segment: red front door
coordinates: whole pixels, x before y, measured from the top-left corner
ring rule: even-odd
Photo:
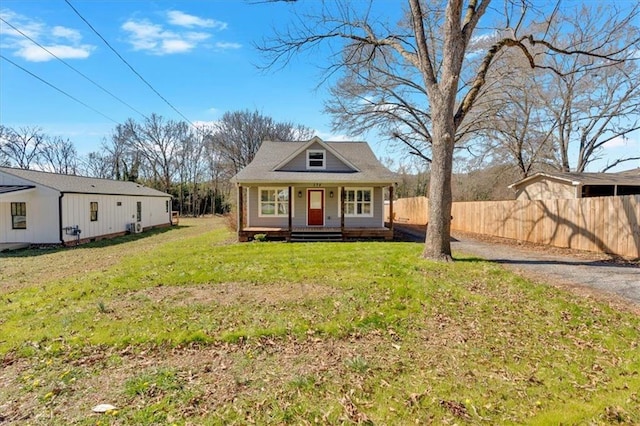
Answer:
[[[308,226],[320,226],[324,225],[324,190],[318,190],[310,189],[307,194],[308,204]]]

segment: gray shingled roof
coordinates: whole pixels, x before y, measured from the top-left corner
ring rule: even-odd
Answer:
[[[0,185],[0,195],[9,193],[22,191],[34,188],[36,186],[30,185]]]
[[[360,170],[351,172],[311,171],[278,171],[274,169],[284,161],[310,142],[306,141],[302,142],[280,142],[264,141],[255,156],[252,162],[232,178],[232,182],[241,183],[312,183],[316,182],[323,183],[368,183],[391,184],[397,180],[397,175],[389,170],[380,163],[369,146],[366,142],[331,142],[321,141]]]
[[[510,185],[509,187],[517,187],[522,185],[541,176],[553,179],[563,180],[572,185],[625,185],[636,186],[640,185],[640,176],[639,169],[635,169],[622,172],[614,173],[587,173],[565,172],[551,172],[537,173]]]
[[[617,175],[626,176],[631,176],[640,177],[640,168],[636,168],[634,169],[628,170],[621,172],[616,173]]]
[[[169,194],[132,182],[94,178],[70,175],[58,174],[39,171],[0,167],[0,171],[61,192],[72,193],[104,194],[121,195],[165,197]]]

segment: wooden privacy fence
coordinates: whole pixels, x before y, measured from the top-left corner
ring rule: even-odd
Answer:
[[[584,198],[576,199],[487,201],[483,202],[455,202],[452,207],[452,231],[464,231],[562,247],[614,254],[633,259],[640,258],[640,195]],[[421,224],[427,223],[428,200],[424,197],[394,200],[394,215],[398,223]]]

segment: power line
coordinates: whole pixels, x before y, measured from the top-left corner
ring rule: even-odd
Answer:
[[[50,83],[26,69],[2,55],[0,53],[0,58],[10,63],[33,77],[57,91],[77,102],[96,113],[102,116],[116,124],[120,124],[115,120],[106,115],[73,96],[61,89]]]
[[[101,39],[124,64],[137,76],[158,96],[170,107],[177,113],[187,122],[192,126],[197,129],[197,126],[193,123],[183,114],[164,97],[144,78],[141,74],[137,72],[131,64],[121,56],[119,52],[97,31],[71,3],[69,0],[65,0],[65,2],[76,14],[81,20],[85,22],[94,33]]]
[[[145,114],[139,111],[135,108],[108,90],[65,61],[43,46],[23,32],[1,17],[0,16],[0,20],[12,28],[17,32],[42,49],[71,69],[112,97],[121,103],[142,116],[142,117],[147,118]]]

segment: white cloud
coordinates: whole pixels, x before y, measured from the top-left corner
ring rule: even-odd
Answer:
[[[77,47],[64,45],[43,45],[47,50],[62,59],[84,59],[89,57],[94,48],[92,45],[82,45]],[[45,62],[54,58],[48,52],[33,44],[29,44],[16,51],[16,54],[26,60],[32,62]]]
[[[491,43],[496,39],[497,33],[496,31],[492,31],[494,32],[489,32],[484,34],[476,35],[472,36],[470,40],[470,45],[482,44],[486,44]]]
[[[161,48],[163,52],[167,54],[188,52],[193,49],[195,45],[184,40],[178,39],[168,39],[162,41]]]
[[[129,20],[122,25],[122,29],[130,33],[130,37],[129,41],[135,50],[144,50],[157,55],[184,53],[194,49],[201,42],[209,38],[209,34],[198,32],[188,32],[182,33],[166,30],[160,25],[151,23],[147,20],[137,21]]]
[[[158,44],[158,41],[162,39],[162,27],[158,25],[155,25],[145,20],[146,21],[127,21],[122,25],[122,29],[129,32],[132,35],[129,41],[133,46],[135,50],[152,50],[156,48]]]
[[[634,140],[633,137],[618,136],[611,140],[605,143],[603,146],[606,149],[612,149],[626,147],[632,147],[640,144],[639,141]]]
[[[242,47],[242,45],[238,43],[228,42],[217,42],[216,44],[215,42],[215,47],[221,49],[238,49]]]
[[[175,10],[171,11],[167,12],[168,22],[169,24],[191,28],[194,27],[215,28],[221,30],[227,29],[227,23],[211,19],[202,18],[179,11]]]
[[[10,10],[5,9],[0,11],[0,17],[19,29],[23,33],[28,36],[35,39],[38,36],[45,31],[45,24],[31,20],[21,15],[19,15]],[[26,40],[19,32],[3,22],[0,22],[0,35],[5,36],[3,39],[3,48],[6,38],[14,38]]]
[[[0,10],[0,16],[16,28],[17,30],[6,24],[0,22],[0,35],[2,35],[0,46],[4,49],[13,51],[14,55],[31,62],[42,62],[54,60],[54,57],[25,37],[25,35],[32,39],[61,59],[87,59],[96,47],[89,44],[82,44],[82,34],[77,30],[61,26],[50,26],[38,20],[18,14],[8,9]]]
[[[61,26],[54,26],[52,29],[52,34],[54,37],[65,38],[71,41],[75,42],[79,42],[82,38],[82,37],[79,31]]]
[[[213,19],[206,19],[174,10],[166,13],[167,21],[166,25],[173,25],[169,28],[162,23],[154,23],[147,19],[131,19],[124,23],[121,28],[129,34],[129,42],[135,50],[144,51],[156,55],[162,55],[186,53],[202,46],[210,48],[213,46],[219,49],[237,49],[243,46],[237,43],[218,42],[213,44],[209,43],[205,45],[204,42],[212,37],[211,33],[203,31],[194,31],[193,28],[208,28],[222,30],[227,29],[227,24]]]
[[[347,135],[341,134],[334,134],[315,130],[315,134],[319,137],[324,141],[341,142],[346,141],[350,141],[359,140],[356,138],[355,140],[354,138]]]

